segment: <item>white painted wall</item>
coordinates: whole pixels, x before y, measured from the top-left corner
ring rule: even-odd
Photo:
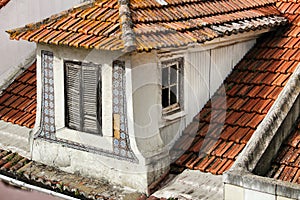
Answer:
[[[158,121],[161,117],[160,89],[160,70],[157,64],[158,61],[155,53],[140,53],[133,55],[131,60],[132,66],[132,86],[133,104],[134,124],[136,136],[137,145],[142,153],[147,157],[157,153],[163,148],[164,144],[161,138],[160,139],[159,125]]]
[[[223,81],[231,71],[233,68],[248,51],[251,47],[255,44],[256,40],[249,40],[251,41],[242,42],[235,44],[214,49],[210,50],[211,57],[211,61],[210,66],[211,66],[210,73],[210,95],[211,97],[218,88],[219,88]]]
[[[1,62],[0,67],[0,88],[5,82],[13,77],[15,73],[17,73],[18,69],[27,65],[32,61],[35,56],[35,44],[24,41],[15,41],[9,40],[9,35],[4,31],[24,26],[26,24],[36,22],[57,13],[70,8],[75,5],[79,4],[82,0],[15,0],[11,0],[5,7],[1,8],[0,13],[0,39],[1,43],[0,48],[0,58]]]
[[[185,104],[187,116],[187,122],[189,123],[196,114],[197,114],[210,98],[222,84],[225,79],[236,65],[251,48],[255,44],[256,40],[252,38],[252,40],[245,41],[224,46],[218,46],[212,49],[207,49],[207,48],[203,50],[199,49],[195,51],[191,49],[190,53],[188,55],[189,60],[188,64],[185,68],[185,85]]]

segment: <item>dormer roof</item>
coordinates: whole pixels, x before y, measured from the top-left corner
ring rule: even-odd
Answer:
[[[244,32],[254,31],[260,29],[266,29],[286,23],[286,18],[278,16],[281,15],[275,6],[276,0],[257,0],[253,1],[245,0],[231,0],[227,1],[221,0],[214,1],[192,0],[166,0],[162,1],[154,0],[149,0],[145,1],[139,0],[95,0],[94,2],[75,7],[69,10],[36,23],[30,24],[24,27],[7,31],[10,35],[11,39],[19,40],[20,39],[38,43],[61,45],[91,49],[116,50],[133,51],[131,50],[146,51],[156,49],[178,47],[201,43],[229,35]]]

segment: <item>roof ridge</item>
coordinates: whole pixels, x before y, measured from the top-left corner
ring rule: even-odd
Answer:
[[[76,11],[80,9],[85,9],[94,6],[96,1],[87,1],[89,2],[85,2],[78,5],[76,5],[69,9],[63,11],[57,14],[54,14],[40,21],[33,23],[27,24],[23,27],[4,31],[9,34],[10,34],[11,39],[15,35],[21,32],[25,31],[29,31],[40,28],[41,26],[50,23],[48,22],[53,22],[54,19],[56,21],[66,16],[72,12]]]
[[[128,52],[130,52],[136,50],[136,43],[135,34],[132,27],[133,25],[132,19],[131,17],[130,4],[129,0],[118,0],[119,5],[119,16],[122,33],[122,39],[124,43],[124,47],[125,47],[123,51]]]

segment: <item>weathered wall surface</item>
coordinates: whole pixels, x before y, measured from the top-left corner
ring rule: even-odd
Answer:
[[[248,189],[241,187],[233,185],[225,184],[224,199],[227,200],[251,200],[255,199],[264,200],[294,200],[294,199],[281,196],[273,195],[275,194],[270,194],[254,190]]]
[[[12,78],[17,71],[22,67],[29,65],[29,62],[33,60],[35,56],[35,44],[24,41],[13,41],[9,40],[9,36],[5,31],[7,30],[24,26],[26,24],[36,22],[50,16],[50,15],[58,13],[80,3],[80,0],[63,0],[65,1],[57,0],[19,0],[15,1],[10,1],[5,7],[1,8],[0,13],[0,39],[1,43],[0,52],[0,57],[1,61],[0,68],[0,87],[8,80]]]

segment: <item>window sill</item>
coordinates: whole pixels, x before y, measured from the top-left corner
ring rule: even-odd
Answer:
[[[58,130],[57,129],[56,135],[58,138],[67,140],[69,141],[78,143],[83,144],[85,145],[99,148],[112,151],[113,144],[112,143],[112,137],[103,136],[95,135],[89,133],[78,131],[64,127]]]
[[[184,111],[179,111],[181,112],[177,112],[173,114],[163,116],[162,119],[166,121],[173,121],[180,118],[184,117],[186,114]]]
[[[185,111],[179,111],[181,112],[177,112],[170,115],[163,115],[162,118],[162,124],[160,124],[159,128],[163,128],[169,126],[173,124],[181,121],[186,115]]]

